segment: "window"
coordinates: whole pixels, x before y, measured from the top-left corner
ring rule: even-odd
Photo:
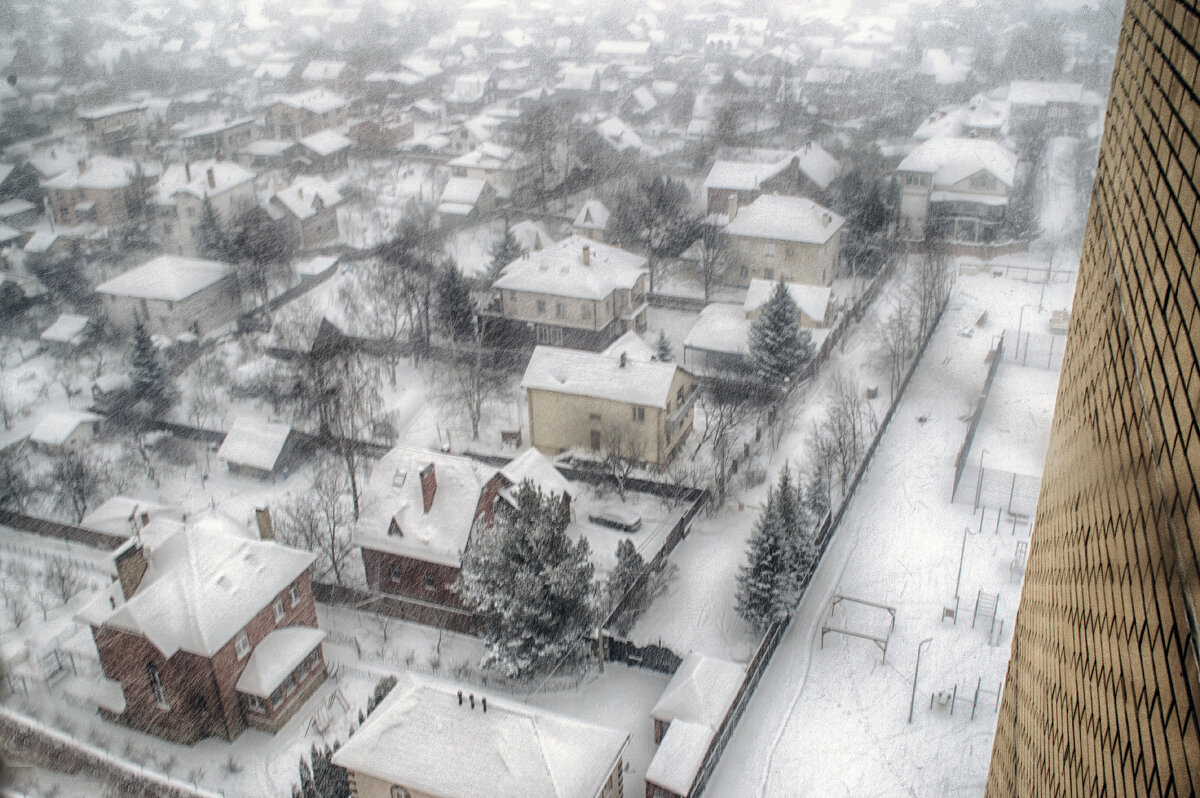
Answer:
[[[774,257],[776,253],[776,246],[774,242],[768,242],[763,244],[763,248],[762,249],[764,257]]]
[[[320,660],[320,654],[318,649],[314,649],[309,656],[308,660],[310,667],[315,668]]]
[[[561,318],[565,315],[564,310],[564,305],[559,301],[556,305],[556,317]]]
[[[277,622],[281,621],[285,616],[283,600],[281,598],[277,598],[273,604],[273,610],[276,623]]]
[[[436,586],[433,574],[432,572],[428,570],[424,572],[424,582],[426,590],[434,590]]]
[[[765,268],[763,274],[764,272],[764,279],[769,280],[774,280],[774,270],[771,268]]]
[[[645,418],[645,407],[636,406],[632,408],[632,416],[634,421],[639,422],[643,422]]]
[[[153,695],[158,706],[163,709],[169,709],[170,706],[166,689],[159,668],[153,663],[148,663],[146,667],[150,685]]]
[[[589,421],[601,421],[601,415],[597,413],[593,413],[589,414]]]
[[[517,292],[514,290],[510,290],[510,300],[515,301],[517,300]]]
[[[285,696],[289,695],[296,689],[296,681],[294,673],[288,675],[282,686],[283,692]]]
[[[270,701],[273,706],[278,707],[280,704],[283,698],[281,690],[277,688],[270,696]]]
[[[298,605],[300,601],[298,586],[294,585],[289,588],[289,601],[291,606],[294,607]]]
[[[306,659],[300,663],[296,670],[298,680],[302,680],[309,672],[309,667],[307,659]]]
[[[390,579],[395,582],[401,581],[402,576],[400,567],[394,563],[390,568]]]
[[[748,267],[742,266],[740,269],[740,276],[744,278],[749,276],[749,272]]]
[[[537,312],[539,315],[545,313],[546,309],[546,304],[544,300],[537,300],[536,305]]]
[[[247,633],[244,631],[239,632],[235,640],[235,650],[238,658],[240,659],[245,657],[250,652],[250,646]]]
[[[247,696],[247,703],[248,707],[251,711],[260,713],[265,712],[265,705],[262,699],[256,696]]]
[[[390,790],[390,798],[411,798],[409,791],[405,788],[401,786],[397,786],[393,785]]]

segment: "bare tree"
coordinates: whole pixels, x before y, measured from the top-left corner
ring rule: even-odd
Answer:
[[[909,277],[909,291],[915,306],[917,321],[917,341],[924,341],[931,331],[936,318],[949,293],[951,278],[947,263],[946,243],[932,233],[928,233],[923,246],[925,250],[921,258],[916,261],[915,266]]]
[[[318,557],[311,570],[314,580],[333,579],[336,584],[345,584],[346,570],[355,554],[355,549],[350,536],[350,526],[357,519],[352,505],[347,477],[335,463],[327,459],[317,465],[311,489],[297,496],[283,508],[278,538],[284,543],[316,553]]]
[[[502,394],[507,382],[504,372],[493,365],[492,358],[485,350],[483,343],[486,321],[476,315],[472,321],[473,329],[471,342],[452,342],[452,361],[450,367],[440,371],[442,388],[448,399],[465,412],[471,426],[473,440],[478,440],[485,402]]]
[[[191,368],[191,383],[187,403],[188,420],[197,428],[208,428],[210,423],[219,425],[223,422],[228,405],[225,392],[230,380],[230,371],[224,359],[217,350],[210,350],[200,357]]]
[[[601,433],[600,448],[601,461],[603,469],[614,480],[620,500],[625,501],[628,481],[640,465],[646,454],[645,440],[636,430],[622,424],[609,424],[604,427]]]
[[[394,236],[378,248],[381,269],[375,279],[398,281],[399,296],[413,341],[426,348],[429,344],[432,330],[432,306],[435,288],[440,272],[442,233],[435,225],[432,210],[427,207],[413,207]]]
[[[703,286],[705,300],[709,300],[715,287],[721,284],[732,260],[732,255],[729,244],[729,239],[723,228],[707,218],[700,226],[700,236],[698,240],[698,251],[699,259],[696,270]]]
[[[910,298],[901,293],[892,311],[879,325],[876,332],[877,338],[877,357],[888,371],[889,377],[890,398],[894,399],[904,372],[904,367],[915,350],[914,341],[915,335],[912,304]]]
[[[81,521],[91,502],[99,495],[105,479],[105,471],[92,460],[74,452],[68,452],[65,456],[56,462],[53,471],[53,483],[58,486],[55,508],[69,513],[74,521]]]
[[[29,461],[24,457],[8,452],[0,453],[0,506],[7,507],[23,512],[29,505],[34,489],[33,483],[30,477],[31,469]]]
[[[739,439],[751,415],[759,403],[750,391],[736,390],[720,385],[703,390],[698,400],[706,420],[705,431],[697,446],[696,452],[707,443],[710,447],[714,471],[713,476],[715,506],[722,506],[727,498],[729,471]]]
[[[877,427],[877,420],[858,383],[852,377],[842,374],[833,379],[831,395],[824,420],[819,424],[815,424],[809,439],[810,454],[815,469],[829,474],[838,479],[839,497],[844,498],[854,474]]]
[[[44,586],[65,605],[84,588],[85,580],[77,563],[65,557],[52,557],[48,562],[44,575]]]
[[[29,617],[29,606],[23,593],[18,589],[14,588],[11,592],[7,589],[5,592],[6,605],[15,628],[19,629],[20,625]]]

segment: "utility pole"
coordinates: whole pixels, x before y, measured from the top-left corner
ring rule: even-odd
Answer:
[[[911,725],[915,703],[915,698],[921,653],[924,646],[932,642],[932,638],[926,638],[919,643],[914,674],[912,692],[910,700],[910,711],[907,722]]]

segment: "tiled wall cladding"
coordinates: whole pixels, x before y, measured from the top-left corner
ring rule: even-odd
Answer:
[[[1197,233],[1200,223],[1196,172],[1200,118],[1197,42],[1200,25],[1196,1],[1129,0],[1123,23],[1048,458],[989,774],[987,796],[1184,796],[1200,794],[1200,694],[1196,650],[1200,529],[1197,476],[1200,471],[1200,369],[1200,317]]]

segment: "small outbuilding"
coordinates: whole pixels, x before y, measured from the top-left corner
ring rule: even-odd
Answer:
[[[292,465],[295,457],[294,435],[291,427],[285,424],[269,422],[248,416],[240,416],[235,419],[218,452],[218,457],[226,462],[228,469],[232,472],[269,480]]]

